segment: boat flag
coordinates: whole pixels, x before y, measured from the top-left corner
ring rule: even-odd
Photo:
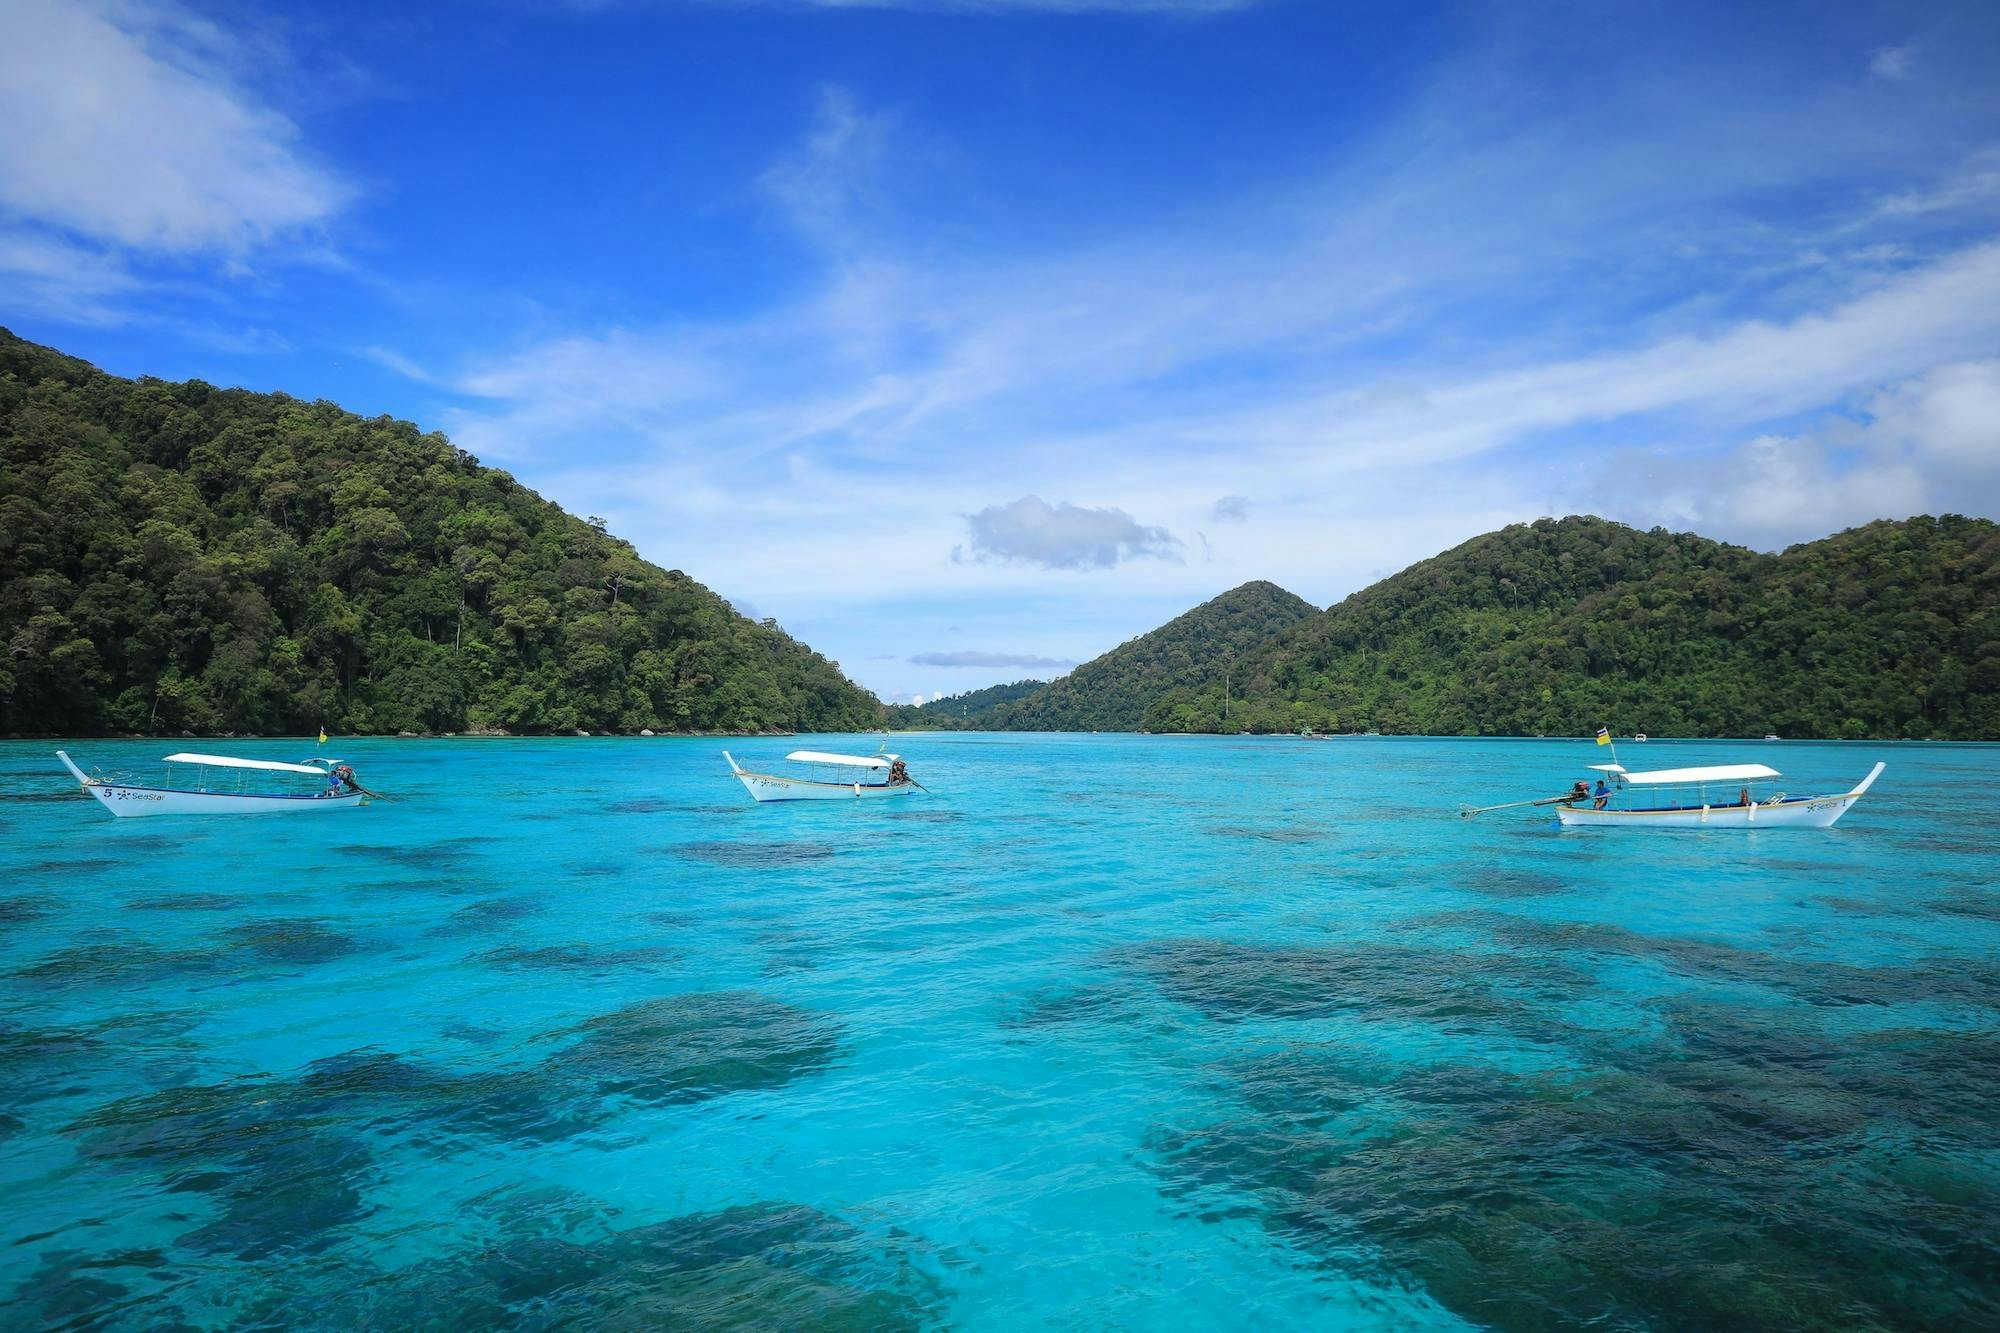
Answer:
[[[1600,727],[1596,733],[1596,743],[1601,746],[1611,744],[1611,737],[1607,728]]]
[[[325,745],[328,740],[327,734],[322,726],[319,732],[318,741],[319,745]]]

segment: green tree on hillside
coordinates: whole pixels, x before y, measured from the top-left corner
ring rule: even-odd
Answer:
[[[516,731],[855,729],[875,724],[880,707],[828,662],[769,623],[750,622],[685,574],[649,564],[595,521],[579,521],[435,435],[390,418],[362,419],[331,404],[189,383],[120,379],[0,331],[0,684],[0,731],[95,733],[111,731],[386,732],[498,727]]]
[[[1244,663],[1244,704],[1232,709],[1234,726],[1247,730],[1360,729],[1437,734],[1577,734],[1605,724],[1622,733],[1982,739],[2000,737],[2000,527],[1983,520],[1948,516],[1879,522],[1769,555],[1666,530],[1641,531],[1592,517],[1543,520],[1485,535],[1383,581],[1259,645]],[[1146,715],[1153,729],[1214,730],[1222,727],[1220,691],[1212,685],[1156,697]]]
[[[1135,730],[1143,727],[1150,704],[1169,695],[1215,686],[1219,708],[1224,674],[1240,669],[1238,658],[1284,629],[1315,614],[1315,607],[1276,585],[1254,580],[1206,602],[1154,631],[1134,639],[1019,700],[992,708],[984,724],[1002,730]]]

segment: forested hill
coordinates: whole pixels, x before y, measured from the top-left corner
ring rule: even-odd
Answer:
[[[986,715],[996,707],[1025,697],[1044,687],[1045,682],[1033,678],[938,697],[923,705],[895,704],[884,706],[885,719],[889,727],[899,729],[980,729],[986,726]]]
[[[1000,705],[986,714],[982,725],[998,730],[1139,730],[1150,703],[1168,691],[1197,691],[1212,682],[1219,702],[1225,676],[1244,654],[1285,628],[1317,613],[1313,605],[1270,582],[1252,581],[1216,597],[1159,628],[1082,665],[1017,702]]]
[[[631,548],[410,423],[352,415],[331,404],[189,383],[121,379],[0,330],[0,644],[0,732],[341,732],[851,729],[875,724],[880,706],[832,665],[775,627],[747,620],[689,576],[642,561]]]
[[[1949,516],[1878,522],[1768,555],[1690,535],[1637,530],[1589,516],[1537,521],[1481,536],[1364,590],[1264,645],[1244,663],[1231,730],[1378,730],[1438,734],[1587,734],[1603,724],[1619,734],[2000,739],[2000,527],[1985,520]],[[1219,689],[1161,695],[1148,708],[1146,724],[1155,730],[1214,730],[1222,726]]]

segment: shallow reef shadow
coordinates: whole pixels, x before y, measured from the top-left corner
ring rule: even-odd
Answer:
[[[1387,1280],[1414,1281],[1448,1309],[1481,1326],[1520,1331],[1582,1326],[1783,1329],[1992,1327],[1999,1312],[1991,1255],[2000,1252],[2000,1173],[1977,1164],[1996,1127],[2000,1044],[1971,1034],[1893,1033],[1857,1040],[1820,1033],[1799,1006],[1761,1010],[1683,995],[1658,1004],[1665,1028],[1654,1038],[1569,1033],[1581,1067],[1524,1074],[1475,1064],[1412,1065],[1357,1046],[1292,1048],[1227,1064],[1237,1112],[1205,1124],[1157,1126],[1147,1140],[1167,1191],[1202,1216],[1239,1215],[1246,1198],[1269,1229],[1313,1250],[1375,1256]]]
[[[837,850],[829,844],[807,841],[774,843],[728,842],[709,841],[681,844],[668,849],[674,855],[718,866],[744,868],[770,868],[809,864],[832,859]]]

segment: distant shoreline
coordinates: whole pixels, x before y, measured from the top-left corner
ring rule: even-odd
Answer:
[[[745,732],[741,731],[633,733],[513,733],[479,732],[416,734],[388,733],[346,733],[328,738],[327,747],[354,741],[408,740],[421,741],[471,741],[787,739],[803,735],[885,735],[897,737],[972,735],[1034,737],[1068,737],[1095,736],[1173,740],[1217,739],[1274,741],[1311,739],[1287,732],[1187,732],[982,730],[974,728],[928,728],[884,732],[874,729],[810,732]],[[2000,739],[1860,738],[1788,738],[1772,741],[1753,736],[1651,736],[1647,742],[1620,741],[1625,744],[1747,744],[1792,747],[1808,745],[1821,746],[1943,745],[2000,747]],[[294,742],[316,747],[316,734],[231,734],[166,736],[128,733],[83,734],[29,733],[0,737],[6,742],[37,743],[77,741],[225,742]],[[1341,734],[1324,739],[1354,741],[1394,741],[1539,742],[1568,745],[1590,743],[1591,737],[1406,733],[1402,734]]]
[[[436,733],[384,732],[347,732],[328,735],[328,746],[342,741],[398,739],[407,740],[531,740],[761,738],[782,738],[805,734],[848,734],[782,731],[626,732],[571,732],[515,733],[496,731],[473,731]],[[174,735],[151,733],[12,733],[0,739],[15,741],[107,740],[114,741],[294,741],[317,745],[317,734],[183,733]]]

